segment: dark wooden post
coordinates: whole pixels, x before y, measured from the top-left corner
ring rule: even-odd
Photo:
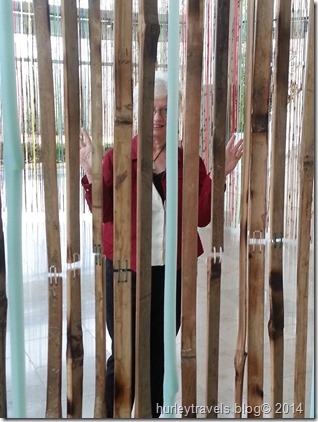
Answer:
[[[60,237],[56,159],[56,145],[54,99],[53,77],[50,32],[50,22],[48,1],[34,0],[34,13],[38,58],[41,136],[42,150],[42,166],[45,196],[45,214],[47,249],[49,280],[48,287],[49,295],[48,304],[49,308],[48,325],[48,353],[46,418],[62,418],[61,400],[62,356],[62,289]]]
[[[78,44],[77,10],[75,0],[63,0],[61,5],[62,21],[62,31],[64,51],[64,93],[65,115],[65,139],[66,159],[67,225],[67,262],[69,266],[67,272],[67,416],[71,418],[82,418],[83,371],[83,347],[81,317],[81,278],[78,264],[80,259],[79,188],[79,179],[80,175],[79,164],[79,83],[78,67],[79,65]]]
[[[188,0],[187,5],[187,39],[185,92],[183,156],[184,160],[183,185],[183,203],[182,218],[183,222],[182,245],[182,303],[181,348],[182,399],[182,405],[193,409],[192,405],[196,406],[197,380],[196,374],[197,368],[196,345],[196,300],[197,278],[197,237],[198,211],[197,207],[189,207],[190,203],[197,204],[199,187],[199,152],[200,130],[201,89],[203,46],[203,15],[204,1]],[[196,417],[196,413],[190,411],[187,416],[191,418]]]
[[[150,365],[150,323],[151,301],[151,249],[152,227],[152,181],[153,177],[152,160],[153,107],[154,97],[154,74],[157,55],[157,44],[160,30],[157,9],[157,0],[144,0],[139,3],[139,36],[140,48],[138,110],[138,146],[137,189],[137,275],[136,298],[136,340],[135,395],[135,418],[151,418]]]
[[[247,243],[248,239],[248,218],[249,196],[250,163],[251,139],[251,107],[253,76],[254,33],[255,0],[248,1],[247,16],[246,54],[245,67],[245,81],[244,124],[244,147],[241,186],[241,203],[240,234],[239,293],[238,331],[234,361],[235,369],[235,403],[236,409],[234,417],[240,419],[242,406],[243,394],[244,373],[247,353],[246,348],[247,320],[247,265],[248,247]]]
[[[291,1],[282,0],[277,2],[276,15],[276,44],[273,83],[274,89],[272,101],[272,130],[270,194],[269,203],[270,207],[269,224],[270,237],[269,252],[269,283],[270,305],[270,318],[268,324],[268,331],[270,340],[271,358],[271,389],[273,418],[282,418],[282,413],[276,403],[283,403],[284,337],[284,308],[283,285],[283,250],[284,228],[284,215],[285,205],[284,201],[285,177],[286,124],[287,118],[287,106],[289,59]]]
[[[96,349],[95,372],[95,395],[94,418],[106,418],[106,403],[105,399],[106,385],[106,350],[105,293],[103,265],[104,261],[102,253],[103,184],[102,175],[103,142],[102,119],[102,72],[101,49],[101,23],[100,0],[89,0],[89,26],[90,48],[91,74],[91,93],[92,115],[92,201],[93,227],[93,251],[95,256],[95,326],[97,334],[95,340]]]
[[[310,4],[308,34],[307,57],[305,77],[305,87],[301,145],[300,166],[300,189],[298,235],[297,280],[297,310],[296,333],[295,364],[294,393],[294,417],[300,418],[304,418],[305,412],[306,373],[308,310],[308,283],[309,265],[310,233],[313,190],[314,162],[314,152],[315,138],[314,123],[315,119],[314,114],[314,11],[314,2],[311,0]]]
[[[113,182],[114,188],[114,322],[115,356],[114,418],[129,418],[131,414],[131,380],[132,358],[131,351],[132,347],[131,294],[131,270],[130,266],[131,248],[131,149],[132,123],[132,0],[115,0],[115,54],[114,63],[115,85],[115,111],[114,134],[114,178]]]
[[[212,197],[211,201],[212,207],[212,222],[211,245],[210,254],[207,259],[208,306],[207,337],[207,405],[213,406],[213,410],[217,409],[218,402],[219,360],[219,336],[220,314],[221,269],[221,262],[224,246],[224,199],[225,165],[226,125],[228,73],[229,16],[230,8],[230,4],[229,0],[217,0],[216,19],[215,63],[213,122],[213,130],[212,149],[213,153],[212,166]],[[216,418],[217,414],[215,410],[208,414],[208,418]]]
[[[262,412],[253,411],[263,403],[263,370],[264,348],[264,293],[266,206],[267,168],[268,144],[268,119],[269,97],[270,77],[271,71],[270,67],[272,48],[273,0],[265,2],[257,2],[256,9],[254,54],[251,117],[251,145],[250,196],[249,246],[248,251],[248,364],[247,401],[253,410],[247,417],[262,417]]]

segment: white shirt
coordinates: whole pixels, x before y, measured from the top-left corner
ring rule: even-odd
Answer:
[[[163,203],[162,199],[156,188],[153,183],[152,192],[152,255],[151,266],[161,266],[165,265],[165,203]]]

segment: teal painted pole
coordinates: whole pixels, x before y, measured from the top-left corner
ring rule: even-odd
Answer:
[[[164,400],[164,408],[163,417],[168,418],[176,417],[176,395],[178,391],[178,382],[176,352],[176,270],[177,242],[177,227],[178,219],[177,215],[178,199],[178,125],[179,71],[179,1],[173,0],[169,0],[168,9],[168,102],[166,154],[167,191],[166,202],[166,245],[165,268],[164,323],[164,363],[165,367],[163,392]]]
[[[21,238],[22,224],[22,181],[23,159],[18,120],[15,72],[14,51],[13,13],[11,0],[1,0],[0,17],[0,61],[1,91],[3,122],[4,152],[4,162],[7,210],[7,246],[6,257],[7,261],[6,272],[8,291],[8,304],[10,331],[11,357],[12,401],[12,418],[25,418],[25,367],[24,334],[23,292],[22,273],[22,242]]]

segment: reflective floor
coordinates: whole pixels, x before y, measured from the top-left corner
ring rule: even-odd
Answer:
[[[25,359],[26,381],[26,417],[31,418],[44,418],[46,405],[47,360],[47,306],[48,296],[46,264],[46,243],[43,213],[28,213],[23,215],[23,268]],[[219,404],[230,408],[230,412],[219,413],[219,417],[233,417],[234,401],[234,384],[235,380],[234,361],[238,323],[238,291],[239,257],[238,253],[239,233],[237,229],[226,229],[225,234],[225,248],[222,264],[221,311],[219,369]],[[83,418],[92,418],[94,411],[95,369],[95,337],[93,255],[91,251],[91,215],[85,212],[81,217],[82,320],[84,351],[83,410]],[[291,416],[293,402],[296,316],[296,242],[287,242],[285,246],[285,279],[284,290],[285,304],[284,398],[286,417]],[[197,406],[205,405],[206,361],[206,260],[209,248],[210,227],[199,230],[205,247],[205,252],[198,260],[197,350],[198,383]],[[314,292],[313,255],[311,250],[308,325],[306,406],[305,416],[309,418],[311,391],[314,338]],[[268,281],[265,281],[265,314],[264,335],[265,343],[264,366],[264,402],[270,403],[270,354],[267,327],[269,312]],[[66,290],[64,281],[63,292],[63,362],[62,381],[63,417],[66,417]],[[12,391],[10,329],[9,325],[7,339],[7,369],[8,417],[12,417]],[[61,214],[61,237],[65,240],[65,221]],[[180,334],[177,338],[178,362],[180,370]],[[176,403],[181,404],[180,389]],[[245,378],[244,400],[246,404],[246,380]],[[62,252],[65,263],[65,247]],[[109,338],[106,350],[110,349]],[[198,417],[206,417],[202,412]]]

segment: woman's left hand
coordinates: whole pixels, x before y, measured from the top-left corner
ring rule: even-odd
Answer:
[[[233,134],[228,142],[226,146],[225,155],[225,176],[226,176],[232,172],[238,163],[241,158],[243,154],[243,139],[240,139],[235,145],[235,134]]]

